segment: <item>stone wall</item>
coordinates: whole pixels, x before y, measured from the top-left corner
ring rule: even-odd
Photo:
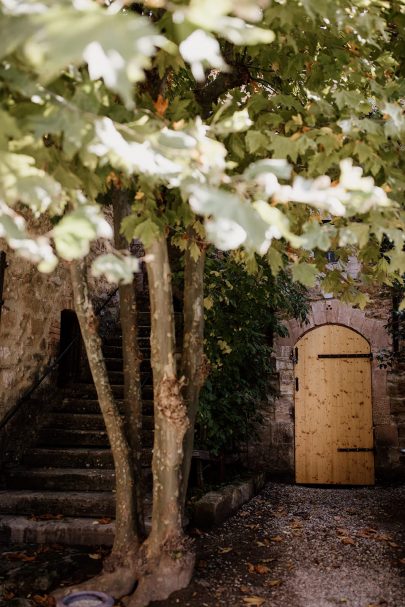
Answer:
[[[372,398],[376,473],[379,478],[392,478],[405,475],[404,458],[401,449],[405,449],[405,365],[394,364],[393,368],[381,366],[381,352],[391,352],[391,338],[386,329],[391,313],[391,300],[389,292],[380,289],[366,290],[372,296],[372,302],[364,311],[357,309],[314,291],[307,323],[301,324],[295,320],[285,320],[289,334],[285,338],[276,338],[274,346],[274,360],[278,383],[278,395],[262,407],[264,420],[259,430],[259,438],[251,447],[250,461],[254,461],[257,467],[265,467],[271,473],[294,478],[294,399],[295,385],[293,355],[293,349],[296,343],[305,333],[313,328],[326,324],[339,324],[353,329],[365,337],[370,345],[373,356],[372,367]]]
[[[62,310],[74,309],[69,269],[66,262],[61,261],[55,271],[50,275],[42,274],[29,262],[19,257],[3,243],[0,249],[6,252],[8,266],[5,271],[3,298],[4,302],[0,319],[0,422],[5,415],[42,374],[45,368],[59,353],[61,314]],[[118,319],[118,296],[115,285],[110,284],[103,278],[94,279],[89,271],[89,287],[96,310],[100,309],[104,302],[109,299],[108,304],[99,316],[103,333],[116,326]],[[100,240],[93,243],[88,259],[88,266],[94,258],[106,251],[105,241]],[[28,224],[33,233],[42,232],[47,228],[43,220],[37,221],[28,216]],[[35,394],[36,398],[55,384],[55,375],[47,379]],[[106,206],[105,216],[112,226],[112,209]],[[116,293],[110,300],[109,295]]]
[[[33,265],[18,257],[13,252],[8,250],[3,295],[4,303],[0,320],[0,420],[17,401],[33,384],[42,374],[44,370],[59,354],[61,319],[61,310],[73,310],[74,306],[69,272],[66,264],[61,263],[52,275],[40,274]],[[111,331],[118,321],[119,301],[115,286],[101,280],[90,280],[90,286],[96,312],[108,298],[108,305],[104,307],[99,317],[102,334]],[[44,381],[36,395],[43,393],[55,384],[56,373]]]
[[[20,258],[4,246],[6,253],[8,266],[5,271],[3,298],[3,305],[0,322],[0,420],[41,374],[48,362],[58,354],[60,330],[60,314],[63,309],[73,309],[73,304],[68,269],[61,263],[52,275],[41,274],[31,263]]]

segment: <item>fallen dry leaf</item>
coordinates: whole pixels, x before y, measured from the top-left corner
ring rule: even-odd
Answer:
[[[250,587],[245,585],[241,585],[239,588],[239,590],[243,593],[247,593],[251,591],[251,588]]]
[[[55,607],[56,603],[56,602],[55,598],[50,595],[34,595],[32,598],[34,602],[42,607]]]
[[[372,528],[364,528],[357,532],[357,536],[367,538],[374,538],[375,534],[376,534],[376,530]]]
[[[339,535],[346,536],[350,535],[350,533],[347,529],[338,527],[337,529],[336,527],[336,533]]]
[[[284,538],[279,535],[272,537],[269,539],[273,542],[282,542]]]
[[[33,515],[29,516],[30,520],[39,521],[64,520],[64,515],[62,514],[56,514],[44,513],[46,514],[37,515]]]
[[[91,559],[96,560],[100,560],[102,557],[102,555],[98,553],[89,553],[88,555]]]
[[[98,524],[103,525],[110,524],[112,521],[112,519],[108,517],[104,517],[97,520],[97,522]]]
[[[256,607],[260,607],[265,601],[265,599],[261,597],[254,595],[253,595],[249,597],[244,597],[243,600],[246,604]]]
[[[270,569],[267,565],[263,564],[264,562],[268,562],[272,559],[268,559],[268,560],[258,564],[253,564],[249,562],[247,564],[249,573],[257,573],[262,575],[267,573],[271,570]]]
[[[269,572],[270,570],[271,569],[267,566],[263,564],[258,564],[256,565],[255,566],[255,572],[259,573],[260,574],[265,574]]]
[[[270,545],[270,541],[266,538],[264,538],[263,541],[256,541],[256,545],[262,547],[266,547]]]
[[[271,579],[273,580],[269,580],[265,581],[265,585],[271,587],[277,587],[281,585],[282,584],[282,580],[278,579]]]
[[[393,548],[400,548],[400,547],[397,543],[393,542],[388,542],[388,545]]]
[[[31,562],[36,560],[36,555],[28,555],[24,552],[13,552],[9,553],[4,554],[8,560],[16,561]]]
[[[355,540],[353,540],[353,538],[345,536],[343,536],[339,538],[343,544],[348,545],[355,545]]]
[[[303,526],[302,522],[298,520],[294,520],[289,524],[290,528],[295,529],[301,529]]]
[[[220,547],[219,546],[218,551],[221,554],[225,554],[230,552],[234,549],[231,547]]]
[[[391,536],[387,534],[377,534],[379,535],[375,535],[374,539],[378,541],[389,541],[393,539],[392,536]]]
[[[164,98],[163,96],[159,94],[157,99],[153,104],[155,108],[157,113],[162,117],[165,113],[167,109],[169,104],[169,100]]]

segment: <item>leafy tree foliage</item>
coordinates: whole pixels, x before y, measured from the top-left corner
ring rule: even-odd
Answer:
[[[216,255],[208,258],[206,265],[205,332],[205,351],[210,363],[210,373],[201,394],[196,438],[198,445],[216,454],[226,449],[235,449],[241,442],[245,442],[254,434],[255,424],[260,418],[258,409],[272,391],[269,382],[273,370],[271,360],[273,334],[283,335],[286,329],[281,322],[283,315],[305,320],[307,305],[305,289],[296,284],[283,272],[274,278],[268,264],[262,260],[258,260],[258,267],[255,273],[248,273],[243,265],[232,255]]]
[[[3,37],[0,46],[2,91],[1,150],[1,233],[12,247],[38,264],[41,271],[51,271],[57,262],[51,243],[60,257],[69,260],[85,256],[91,240],[110,233],[95,203],[108,184],[112,168],[125,186],[137,174],[134,214],[125,224],[125,235],[151,241],[166,224],[191,222],[192,212],[204,215],[207,236],[220,248],[245,247],[249,251],[270,252],[273,268],[283,264],[278,252],[287,246],[287,260],[295,265],[293,277],[309,285],[325,262],[312,251],[340,247],[342,262],[353,247],[358,248],[364,271],[385,282],[404,267],[402,211],[387,200],[387,195],[401,205],[404,187],[401,143],[404,132],[403,97],[404,1],[363,0],[328,2],[285,0],[232,2],[208,0],[169,4],[155,0],[125,7],[126,2],[113,2],[107,7],[89,0],[83,2],[26,0],[2,2]],[[22,203],[36,215],[46,213],[61,219],[54,229],[34,238],[28,236],[18,206]],[[111,253],[107,259],[98,260],[95,272],[129,282],[134,267],[125,255]],[[328,290],[335,289],[362,306],[366,301],[337,272],[328,278]],[[176,203],[168,214],[157,193],[163,185],[170,190]],[[379,245],[385,233],[395,245],[387,259],[380,259]],[[334,219],[325,227],[320,218],[331,215]],[[361,165],[368,176],[364,179],[356,165]]]

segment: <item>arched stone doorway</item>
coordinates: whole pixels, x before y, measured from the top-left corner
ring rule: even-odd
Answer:
[[[267,465],[271,472],[285,474],[293,478],[295,477],[295,454],[294,450],[295,416],[294,348],[299,339],[312,329],[325,325],[334,324],[352,329],[365,338],[369,344],[372,356],[371,367],[371,382],[372,416],[376,462],[376,470],[385,468],[390,455],[398,454],[398,429],[392,417],[387,382],[387,369],[380,366],[378,362],[378,354],[381,350],[391,348],[391,339],[382,320],[367,317],[366,312],[352,307],[333,299],[325,299],[312,302],[306,323],[301,324],[295,319],[287,320],[285,324],[289,332],[288,336],[276,338],[274,344],[274,357],[279,380],[278,395],[274,403],[273,412],[269,421]]]

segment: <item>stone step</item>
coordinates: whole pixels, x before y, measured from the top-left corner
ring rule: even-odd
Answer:
[[[103,345],[102,349],[103,351],[104,356],[110,358],[116,358],[122,360],[122,345],[116,346],[111,346]]]
[[[53,412],[58,413],[79,414],[100,414],[100,407],[99,403],[97,399],[77,398],[65,398],[62,402],[56,405],[52,410]],[[116,401],[119,408],[122,404],[122,401]]]
[[[37,443],[38,447],[102,447],[109,448],[109,443],[106,431],[98,430],[95,432],[87,430],[68,429],[58,428],[44,428],[41,432]]]
[[[120,356],[120,358],[105,357],[105,361],[108,372],[115,371],[122,371],[123,367],[123,360]]]
[[[46,520],[46,518],[18,515],[0,515],[0,541],[4,544],[55,544],[90,546],[112,546],[115,532],[115,522],[111,517],[72,517],[66,516],[62,518]],[[145,505],[145,526],[148,533],[151,528],[151,515],[152,509],[150,496],[146,496]],[[111,518],[111,523],[107,519]]]
[[[111,491],[115,489],[115,474],[113,469],[95,469],[57,468],[17,469],[19,468],[7,471],[6,477],[7,487],[10,489],[23,489],[47,491]]]
[[[48,419],[47,428],[80,429],[93,430],[105,430],[105,424],[101,412],[88,414],[86,413],[73,413],[67,412],[65,413],[52,413]]]
[[[94,430],[70,428],[60,428],[46,427],[41,430],[37,445],[45,447],[103,447],[108,448],[110,444],[106,430]],[[150,428],[144,431],[143,442],[144,446],[152,446],[153,438],[152,430]]]
[[[96,518],[65,517],[60,520],[36,520],[26,516],[0,515],[0,538],[3,544],[55,544],[91,546],[112,546],[115,532],[115,521],[105,524],[99,524]],[[147,519],[146,524],[151,524]]]
[[[58,404],[51,410],[56,413],[79,414],[101,414],[98,399],[65,398],[60,404]],[[144,415],[153,415],[153,400],[147,400],[143,399],[143,411]],[[119,408],[122,408],[123,401],[121,400],[116,401]]]
[[[81,399],[91,399],[89,400],[97,399],[97,395],[95,387],[93,383],[85,382],[80,382],[66,388],[65,391],[66,397],[74,399],[78,398]],[[123,385],[112,385],[111,386],[114,397],[118,400],[123,400]]]
[[[144,311],[138,310],[137,313],[137,320],[139,325],[146,324],[149,322],[150,322],[150,311]]]
[[[27,467],[40,467],[38,468],[53,466],[60,468],[108,468],[113,469],[113,461],[110,449],[104,449],[90,448],[86,449],[82,448],[52,448],[36,447],[27,451],[22,460],[22,464]]]
[[[103,338],[103,346],[122,346],[122,335],[115,331],[114,335],[110,335]],[[138,334],[138,338],[150,338],[151,327],[149,322],[144,322],[138,325],[137,330]]]
[[[122,371],[112,371],[108,370],[108,375],[110,382],[116,386],[120,385],[124,386],[124,376]]]
[[[80,398],[78,399],[92,400],[97,399],[97,394],[96,389],[93,383],[82,382],[84,383],[77,383],[74,388],[70,390],[70,394],[67,394],[67,398],[74,399]],[[152,400],[153,396],[152,377],[145,376],[147,377],[142,377],[142,398],[148,400]],[[117,400],[122,400],[124,397],[124,386],[119,384],[111,384],[111,388],[114,396]]]
[[[150,327],[150,323],[151,319],[149,311],[145,312],[138,311],[136,321],[136,326],[138,330],[143,327]],[[121,325],[117,325],[109,334],[103,337],[103,341],[107,341],[108,339],[112,339],[117,338],[122,339],[122,330]]]
[[[52,466],[59,468],[86,468],[90,469],[94,468],[113,469],[113,459],[110,449],[94,448],[56,448],[36,447],[27,451],[22,460],[22,465],[28,468],[39,468]],[[151,449],[143,449],[142,464],[145,467],[150,467],[152,455]]]
[[[123,371],[123,362],[122,358],[105,358],[107,369],[111,378],[111,372],[118,371],[122,373]],[[141,372],[147,371],[151,372],[151,365],[149,356],[144,356],[140,364]]]
[[[65,413],[52,413],[46,428],[78,429],[95,430],[104,430],[105,428],[104,420],[101,413],[95,414],[84,414],[67,412]],[[153,417],[148,415],[144,415],[142,420],[143,428],[149,431],[153,431]]]
[[[117,389],[124,385],[124,376],[123,371],[121,366],[121,370],[107,369],[109,381],[115,389],[118,395]],[[152,372],[149,359],[141,362],[140,367],[140,374],[141,384],[146,382],[150,384],[152,383]],[[94,385],[91,375],[90,371],[82,374],[82,382],[87,385],[89,384]]]
[[[71,389],[66,391],[66,396],[72,398],[88,399],[93,400],[98,398],[94,384],[90,383],[78,383]],[[148,400],[153,399],[153,388],[151,383],[152,379],[146,378],[144,376],[143,380],[148,382],[143,385],[142,390],[142,398]],[[112,384],[112,389],[115,399],[122,400],[124,396],[124,386],[122,385]]]
[[[103,353],[106,358],[114,358],[122,359],[122,342],[117,345],[103,345]],[[138,342],[141,353],[145,355],[146,352],[150,352],[150,337],[139,337]]]
[[[5,491],[0,491],[0,512],[6,514],[22,514],[45,515],[43,514],[85,517],[101,517],[105,516],[112,517],[115,515],[115,493],[105,491],[101,492],[79,491],[47,491],[21,490],[9,490]]]
[[[124,374],[122,370],[112,370],[108,369],[108,375],[111,383],[117,386],[124,384]],[[149,377],[152,377],[152,373],[149,359],[141,362],[140,365],[141,377],[141,381]]]

